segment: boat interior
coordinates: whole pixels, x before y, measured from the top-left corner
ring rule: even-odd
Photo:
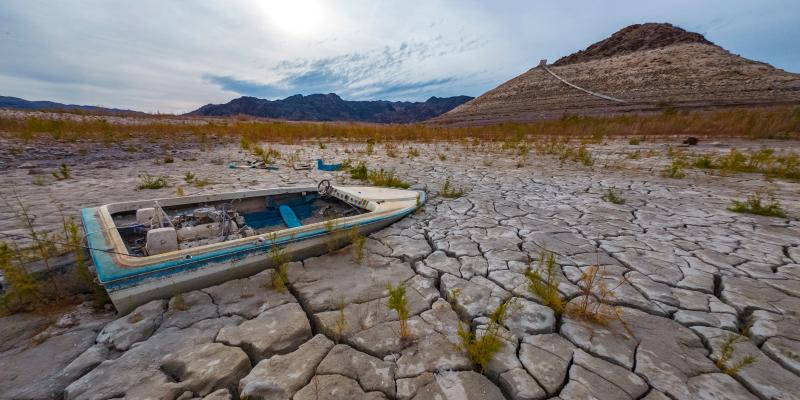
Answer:
[[[195,203],[162,206],[155,200],[147,207],[113,213],[111,216],[130,256],[148,256],[242,238],[365,213],[370,211],[332,196],[325,196],[315,192],[295,192]]]

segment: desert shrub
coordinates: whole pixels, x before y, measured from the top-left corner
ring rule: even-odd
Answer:
[[[2,307],[5,313],[11,313],[23,310],[34,304],[42,303],[44,301],[42,291],[42,285],[20,265],[13,261],[15,251],[5,242],[0,242],[0,271],[4,277],[6,284],[5,290],[2,296]]]
[[[560,266],[556,262],[554,253],[543,250],[540,255],[539,262],[539,267],[536,269],[528,268],[525,273],[528,280],[528,290],[539,298],[545,306],[551,307],[557,315],[561,315],[565,309],[565,301],[558,289],[558,278],[561,272]]]
[[[387,143],[383,146],[387,156],[391,158],[396,158],[397,156],[397,146],[391,143]]]
[[[209,185],[213,183],[210,179],[206,178],[195,178],[193,182],[194,186],[198,188],[202,188]]]
[[[357,227],[353,227],[350,232],[350,238],[352,243],[353,249],[353,257],[357,263],[362,263],[364,256],[364,248],[366,241],[366,237],[360,234]]]
[[[661,176],[663,177],[675,179],[683,179],[686,175],[685,170],[684,172],[685,162],[681,159],[674,159],[663,171],[662,169]]]
[[[354,165],[349,168],[350,177],[353,179],[362,180],[367,180],[369,176],[369,171],[364,161],[361,161]]]
[[[174,163],[174,158],[170,155],[168,155],[164,157],[163,161],[165,164]]]
[[[58,180],[61,181],[61,180],[65,180],[71,178],[71,171],[70,167],[63,163],[62,163],[57,171],[52,172],[52,176]]]
[[[387,288],[389,295],[387,303],[388,308],[397,312],[400,322],[400,330],[399,334],[402,339],[406,339],[410,337],[410,332],[408,326],[408,321],[409,313],[405,287],[399,284],[394,288],[391,283],[387,283]]]
[[[380,170],[376,171],[370,171],[368,175],[368,179],[371,184],[375,186],[394,187],[405,189],[409,189],[410,184],[405,182],[397,176],[395,170],[385,170],[381,168]]]
[[[174,309],[181,311],[185,311],[189,309],[188,305],[185,300],[183,293],[178,293],[173,297],[173,301],[172,305]]]
[[[467,190],[462,187],[455,187],[451,182],[450,177],[447,177],[440,191],[440,195],[446,198],[458,198],[464,196]]]
[[[737,361],[730,363],[734,352],[736,343],[746,340],[743,336],[731,333],[721,345],[719,357],[715,364],[721,371],[731,376],[736,375],[740,370],[753,363],[758,359],[754,354],[747,354]]]
[[[715,164],[713,159],[709,155],[705,154],[695,159],[692,164],[693,167],[703,169],[711,169],[715,168]]]
[[[501,350],[503,346],[503,342],[500,336],[500,330],[507,313],[510,301],[506,301],[491,313],[488,324],[483,331],[482,335],[473,332],[466,326],[459,322],[457,333],[459,337],[459,347],[466,352],[468,357],[480,372],[485,372],[489,364],[497,352]]]
[[[338,307],[338,314],[337,318],[335,322],[334,333],[334,338],[336,343],[340,343],[347,326],[345,311],[345,305],[344,301],[340,301]]]
[[[641,139],[637,137],[636,137],[629,139],[629,144],[632,145],[637,145],[641,144]]]
[[[410,147],[409,147],[407,151],[407,157],[410,158],[414,158],[419,156],[419,152],[416,148]]]
[[[786,218],[786,214],[779,202],[772,196],[768,201],[764,201],[761,193],[755,192],[744,201],[738,201],[734,200],[728,210],[733,212],[775,217]]]
[[[272,272],[271,281],[272,288],[280,292],[284,293],[288,290],[287,287],[289,281],[288,276],[288,264],[291,258],[285,251],[284,248],[277,243],[277,237],[274,233],[269,235],[270,246],[269,249],[269,254],[271,265],[275,268]]]
[[[135,189],[139,190],[143,190],[147,189],[154,190],[163,188],[168,187],[168,179],[164,176],[153,176],[149,174],[145,174],[140,177],[140,182]]]
[[[602,197],[602,199],[608,202],[615,204],[624,204],[626,200],[619,192],[617,188],[611,186]]]
[[[288,291],[287,287],[288,281],[288,264],[284,263],[279,265],[273,270],[271,278],[271,287],[275,290],[282,293],[286,293]]]

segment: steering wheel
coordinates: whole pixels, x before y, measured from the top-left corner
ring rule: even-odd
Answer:
[[[318,193],[322,196],[328,196],[332,194],[334,189],[333,188],[329,180],[325,179],[325,180],[320,181],[318,185]]]

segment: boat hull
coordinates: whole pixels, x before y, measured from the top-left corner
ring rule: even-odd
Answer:
[[[109,295],[118,312],[125,314],[132,310],[137,306],[156,299],[169,298],[178,293],[210,287],[230,280],[248,277],[264,270],[276,267],[271,259],[269,250],[254,253],[237,259],[231,259],[208,264],[202,267],[178,274],[168,276],[125,288],[109,291]],[[300,260],[321,255],[329,251],[329,242],[335,233],[331,233],[282,246],[285,253],[294,261]],[[367,224],[359,227],[359,232],[365,235],[381,229],[395,222],[404,216],[399,216],[381,221]]]
[[[365,214],[363,218],[338,224],[334,227],[318,227],[267,239],[263,237],[244,244],[233,244],[202,251],[177,259],[173,258],[137,267],[126,266],[119,260],[127,258],[106,249],[115,249],[113,235],[106,233],[111,231],[102,217],[101,207],[82,209],[82,217],[87,236],[87,240],[100,284],[105,288],[118,312],[125,314],[142,304],[157,299],[169,298],[179,293],[216,285],[231,280],[250,276],[269,268],[275,268],[270,249],[278,245],[284,255],[295,261],[324,254],[331,249],[332,244],[339,246],[346,245],[354,229],[364,236],[391,224],[411,213],[426,199],[421,191],[416,205],[403,207],[391,212],[373,215]]]

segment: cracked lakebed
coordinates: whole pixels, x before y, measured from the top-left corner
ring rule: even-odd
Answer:
[[[624,157],[631,145],[613,142],[589,147],[597,160],[592,168],[546,156],[528,155],[524,167],[498,147],[478,150],[458,144],[402,144],[398,147],[416,147],[421,155],[413,159],[387,157],[378,145],[375,155],[359,154],[364,145],[329,144],[326,149],[298,146],[275,146],[285,154],[364,159],[371,168],[393,168],[409,183],[426,187],[431,196],[424,209],[366,238],[363,259],[357,262],[351,247],[288,265],[289,289],[282,293],[271,288],[271,271],[184,294],[179,307],[174,299],[150,302],[123,317],[94,311],[84,304],[56,318],[22,314],[0,318],[0,398],[151,399],[518,399],[798,399],[800,370],[800,183],[767,180],[752,174],[718,176],[691,169],[685,179],[664,179],[658,173],[669,161],[665,155],[636,160]],[[63,204],[66,211],[124,199],[170,197],[187,170],[215,183],[202,189],[186,187],[186,193],[255,189],[328,180],[355,184],[346,174],[315,171],[230,170],[224,164],[246,157],[239,148],[221,147],[212,151],[180,150],[173,165],[153,165],[151,159],[121,163],[105,160],[82,163],[72,157],[74,178],[41,186],[30,185],[29,169],[7,169],[0,180],[4,196],[13,188],[36,214],[38,227],[59,226],[53,199]],[[581,276],[594,265],[601,265],[606,286],[618,288],[604,301],[618,308],[623,318],[602,325],[557,314],[527,289],[526,268],[536,268],[543,248],[555,253],[560,269],[557,288],[567,300],[578,301]],[[457,345],[459,324],[481,330],[492,311],[511,298],[513,306],[501,329],[502,347],[483,373],[478,373]],[[789,213],[789,220],[731,213],[725,208],[754,190],[771,191]],[[387,308],[387,283],[406,286],[412,340],[400,340],[398,315]],[[747,329],[748,337],[734,345],[732,361],[754,354],[756,361],[730,376],[716,366],[725,338]],[[174,187],[155,191],[134,191],[139,174],[168,175]],[[466,196],[450,200],[436,195],[445,178],[468,190]],[[0,232],[18,230],[10,210],[1,210]],[[601,200],[608,187],[618,188],[626,203],[614,204]],[[665,144],[649,143],[640,147],[666,152]],[[763,142],[738,142],[736,146],[758,148]],[[707,145],[702,151],[727,151],[722,147]]]

